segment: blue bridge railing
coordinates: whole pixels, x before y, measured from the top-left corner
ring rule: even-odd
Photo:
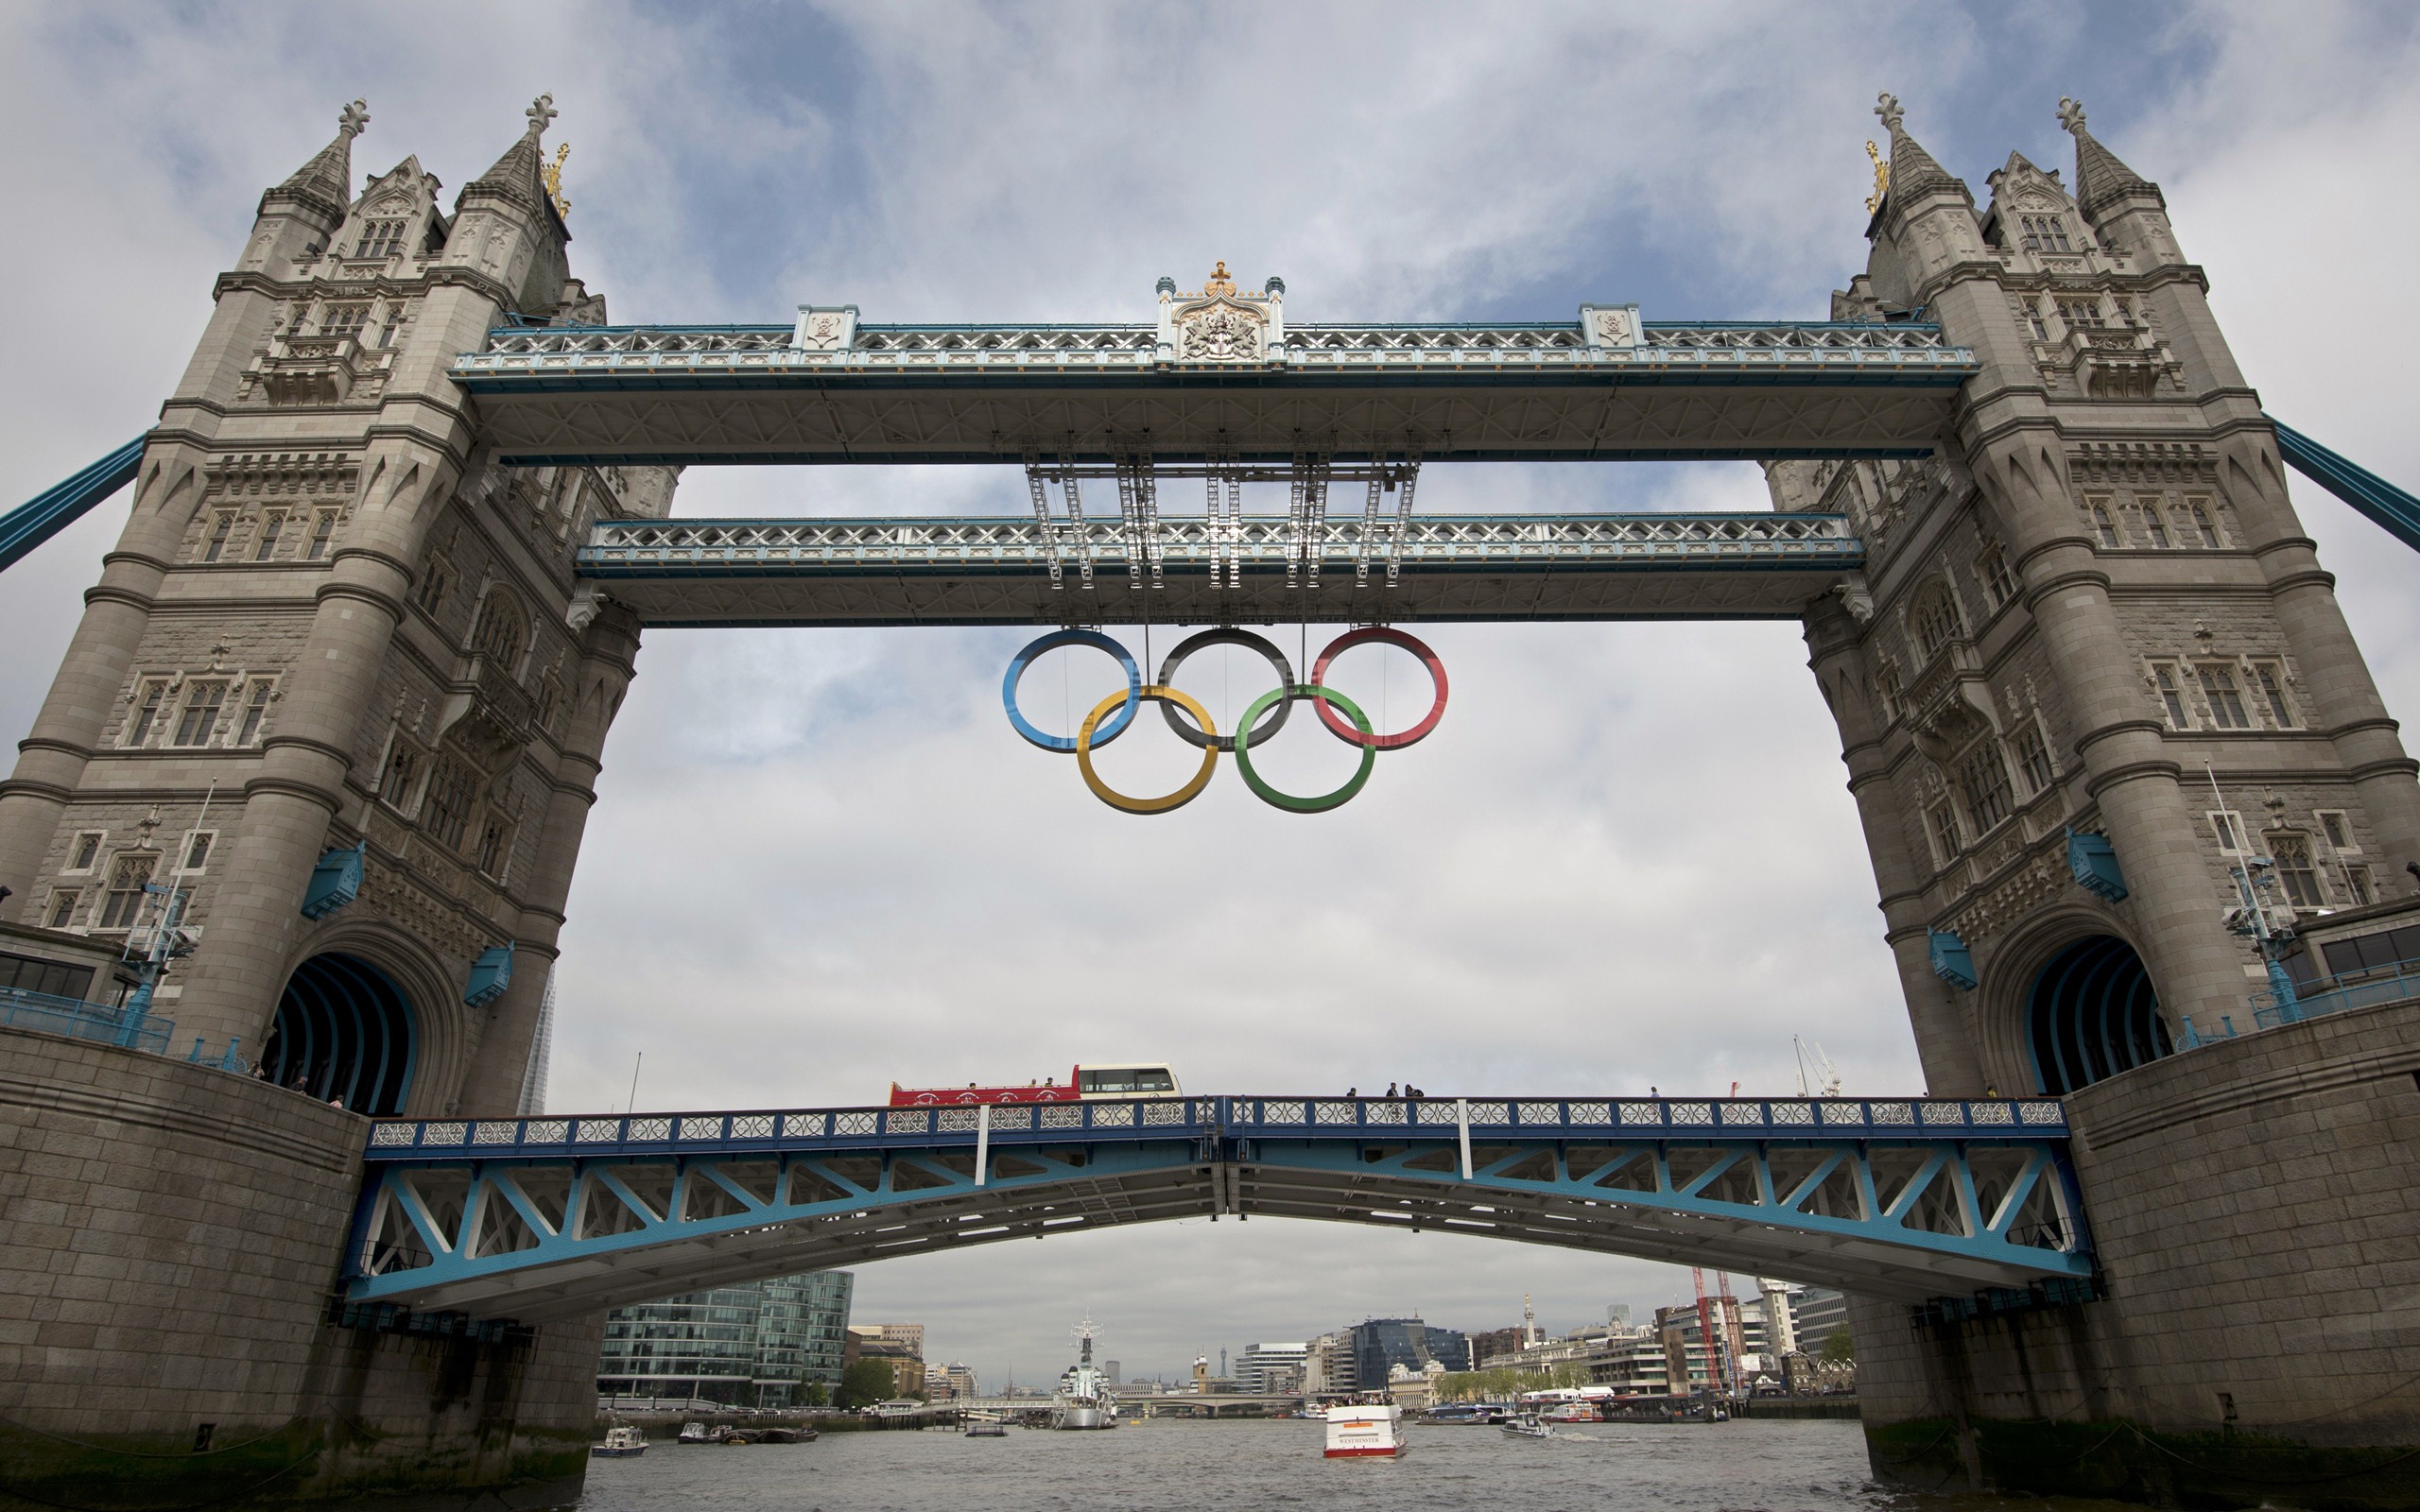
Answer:
[[[2298,988],[2293,1003],[2280,1003],[2274,991],[2263,990],[2250,994],[2256,1026],[2266,1029],[2349,1009],[2420,998],[2420,962],[2397,962],[2391,965],[2317,981],[2306,988]]]
[[[35,1030],[165,1055],[174,1026],[170,1021],[147,1015],[138,1022],[123,1007],[10,988],[0,988],[0,1026]]]

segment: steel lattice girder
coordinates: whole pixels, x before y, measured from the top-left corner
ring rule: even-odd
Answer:
[[[994,1127],[973,1108],[378,1124],[351,1251],[350,1297],[535,1320],[749,1279],[1071,1229],[1208,1214],[1287,1216],[1422,1228],[1732,1268],[1910,1300],[2092,1273],[2056,1102],[1270,1099],[1222,1097],[993,1108]]]
[[[651,625],[1059,624],[1795,618],[1863,566],[1865,551],[1842,515],[1743,513],[1379,517],[1374,555],[1400,567],[1396,582],[1354,574],[1370,524],[1357,515],[1328,518],[1318,532],[1325,576],[1288,586],[1288,520],[1270,516],[1221,522],[1200,516],[1160,518],[1161,587],[1133,581],[1123,523],[1022,517],[615,521],[597,523],[576,558],[579,576]],[[1088,556],[1095,568],[1090,587],[1063,568]]]
[[[1648,324],[1635,347],[1592,347],[1578,325],[1292,327],[1279,351],[1247,363],[1173,362],[1148,327],[861,327],[848,349],[799,351],[788,327],[500,329],[449,371],[478,398],[482,427],[503,461],[524,463],[1015,462],[1033,450],[1095,460],[1146,446],[1166,459],[1281,459],[1310,439],[1340,456],[1418,444],[1432,460],[1910,456],[1931,452],[1963,380],[1979,370],[1972,351],[1946,344],[1932,324]]]

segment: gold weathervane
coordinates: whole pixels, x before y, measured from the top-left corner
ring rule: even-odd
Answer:
[[[562,194],[562,176],[563,163],[571,149],[568,142],[559,144],[553,162],[543,166],[542,175],[544,185],[559,215],[567,218],[570,203]]]
[[[1875,180],[1872,196],[1865,202],[1870,215],[1877,212],[1888,190],[1890,171],[1890,164],[1880,158],[1876,141],[1870,140],[1864,145],[1875,168]]]

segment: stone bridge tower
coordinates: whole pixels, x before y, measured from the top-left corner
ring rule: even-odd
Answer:
[[[445,364],[501,323],[603,320],[604,302],[568,275],[566,225],[540,157],[550,103],[539,100],[520,139],[443,210],[438,180],[408,157],[355,191],[350,149],[368,120],[356,101],[325,148],[267,195],[236,266],[218,279],[211,323],[144,455],[131,513],[0,802],[0,871],[21,922],[118,940],[150,921],[145,881],[184,886],[197,952],[173,971],[154,1010],[214,1058],[228,1046],[362,1112],[511,1111],[520,1096],[603,739],[632,671],[636,626],[612,609],[572,614],[571,553],[595,517],[665,514],[675,478],[665,469],[495,468]]]
[[[1777,507],[1846,511],[1870,548],[1868,584],[1808,617],[1811,663],[1838,723],[1929,1091],[1937,1095],[2068,1093],[2085,1211],[2104,1273],[2101,1302],[1970,1321],[1866,1310],[1858,1314],[1861,1384],[1877,1466],[1906,1473],[1915,1443],[2010,1486],[2125,1495],[2184,1495],[2190,1476],[2129,1439],[2091,1460],[2064,1454],[2065,1428],[2021,1439],[2008,1426],[2116,1418],[2183,1434],[2315,1420],[2321,1444],[2420,1443],[2411,1401],[2368,1399],[2420,1325],[2420,1311],[2374,1313],[2381,1262],[2398,1245],[2406,1297],[2420,1276],[2420,1227],[2396,1170],[2414,1156],[2420,1008],[2407,1003],[2230,1038],[2279,1021],[2261,957],[2222,918],[2269,856],[2268,895],[2304,937],[2286,964],[2306,985],[2385,949],[2415,906],[2407,865],[2420,861],[2420,785],[2289,499],[2274,432],[2211,317],[2202,270],[2185,259],[2160,192],[2097,141],[2072,100],[2059,113],[2077,145],[2074,185],[2015,154],[1989,177],[1986,208],[1911,138],[1889,95],[1890,175],[1870,226],[1870,266],[1834,298],[1834,318],[1930,318],[1980,358],[1942,450],[1923,462],[1782,462],[1767,469]],[[2257,1497],[2261,1468],[2237,1462],[2200,1490]],[[2259,1317],[2279,1336],[2226,1324]]]

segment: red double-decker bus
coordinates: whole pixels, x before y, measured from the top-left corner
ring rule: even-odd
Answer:
[[[889,1106],[900,1107],[1063,1102],[1171,1097],[1183,1095],[1170,1069],[1164,1063],[1114,1063],[1074,1067],[1063,1083],[1054,1077],[1022,1086],[986,1087],[972,1083],[963,1088],[912,1089],[892,1083]]]

